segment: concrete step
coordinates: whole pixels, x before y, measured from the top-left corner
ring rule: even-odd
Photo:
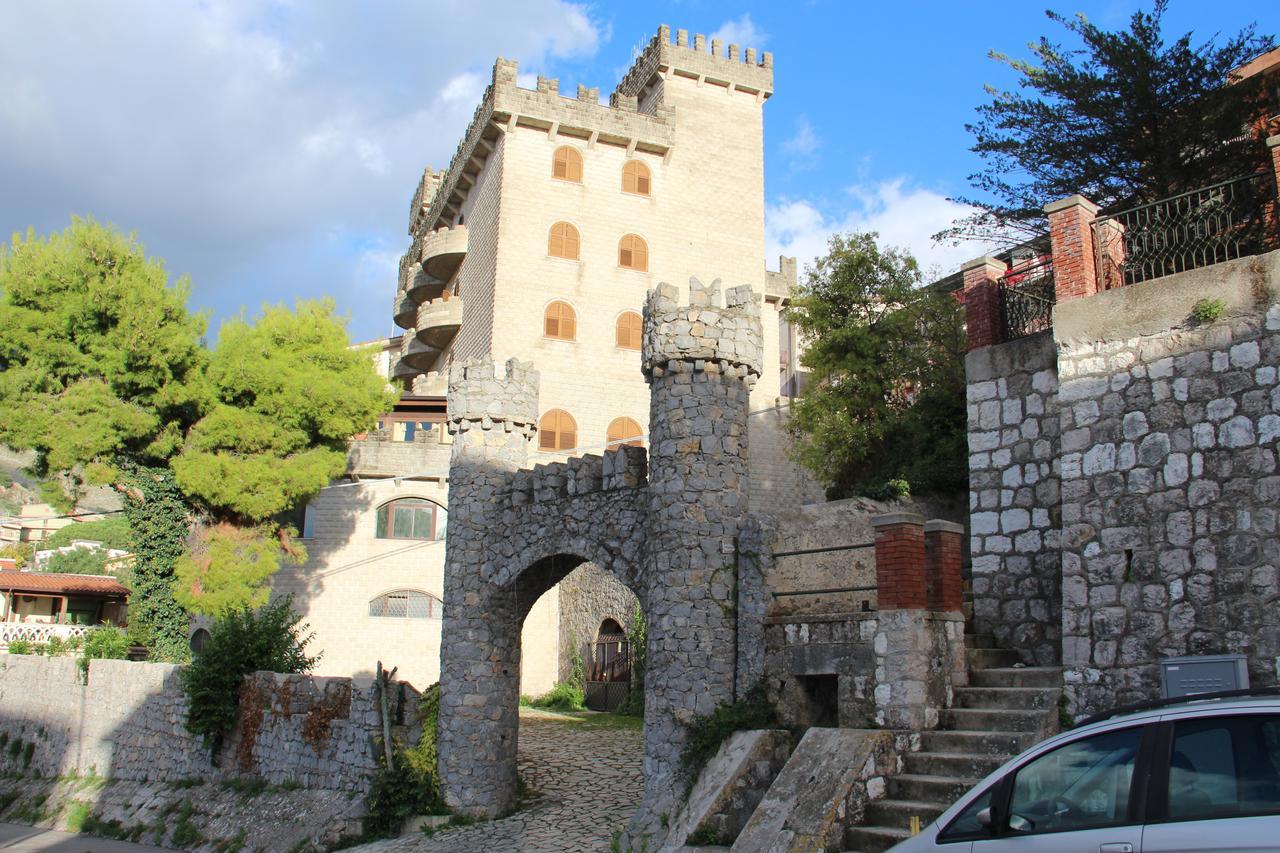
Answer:
[[[887,798],[892,799],[936,803],[946,808],[970,789],[976,780],[945,776],[902,773],[888,779]]]
[[[1051,687],[1060,688],[1062,684],[1062,674],[1060,669],[1055,667],[996,667],[981,669],[972,669],[970,673],[970,687]]]
[[[980,708],[997,709],[1051,710],[1056,708],[1062,692],[1060,688],[1030,687],[964,687],[954,689],[954,707],[976,709]]]
[[[906,773],[923,775],[951,777],[967,779],[971,784],[983,778],[1001,766],[1008,759],[1002,754],[989,755],[937,753],[933,752],[907,753],[905,758],[904,769]]]
[[[918,816],[922,826],[932,821],[948,807],[940,804],[920,801],[884,799],[868,803],[865,814],[865,826],[880,826],[909,829],[911,816]]]
[[[941,711],[940,720],[942,727],[958,731],[1001,732],[1041,732],[1045,726],[1045,710],[970,708],[953,708]]]
[[[1019,753],[1036,742],[1036,734],[1029,732],[1007,731],[946,731],[936,730],[923,732],[921,736],[922,751],[983,757],[994,756],[1002,756],[1006,758]]]
[[[978,633],[980,634],[967,633],[965,637],[966,647],[970,649],[992,649],[996,648],[994,635]]]
[[[881,853],[911,837],[907,829],[892,827],[870,826],[856,826],[848,829],[845,836],[845,850],[850,851],[856,851],[860,853]]]
[[[969,647],[967,651],[967,659],[970,670],[1009,667],[1021,662],[1021,657],[1014,650],[995,648],[977,648]]]

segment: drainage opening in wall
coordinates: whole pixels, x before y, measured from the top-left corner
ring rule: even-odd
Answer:
[[[838,727],[839,720],[838,675],[834,674],[801,675],[797,678],[806,698],[799,722],[803,725],[813,727]]]

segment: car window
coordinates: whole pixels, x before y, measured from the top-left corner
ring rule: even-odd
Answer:
[[[947,826],[939,835],[939,841],[957,840],[972,837],[976,835],[987,835],[988,829],[978,822],[978,813],[990,806],[993,793],[999,782],[993,784],[972,802],[954,819]]]
[[[1014,778],[1007,827],[1012,834],[1085,829],[1119,824],[1127,821],[1131,786],[1135,763],[1142,737],[1142,726],[1099,734],[1072,742],[1038,757],[1018,770]]]
[[[1254,814],[1280,814],[1280,715],[1242,715],[1240,716],[1183,720],[1175,723],[1170,755],[1168,790],[1168,813],[1171,820],[1190,820]]]

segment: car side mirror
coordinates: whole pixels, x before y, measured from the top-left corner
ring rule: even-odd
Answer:
[[[979,811],[976,816],[977,823],[984,828],[989,830],[993,828],[994,822],[991,808],[987,807]]]

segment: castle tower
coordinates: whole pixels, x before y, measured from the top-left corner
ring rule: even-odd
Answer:
[[[450,470],[450,517],[444,580],[444,616],[442,630],[446,660],[441,670],[441,702],[439,716],[439,765],[449,806],[464,812],[480,810],[492,816],[510,811],[515,805],[515,762],[520,676],[520,625],[529,606],[492,583],[492,565],[497,556],[488,550],[488,532],[498,525],[503,509],[497,497],[508,489],[512,474],[526,463],[529,439],[536,430],[539,376],[530,365],[511,359],[500,375],[488,359],[455,364],[450,371],[448,405],[449,427],[454,436]]]
[[[748,508],[747,414],[750,389],[761,371],[761,329],[759,305],[748,285],[729,289],[725,307],[720,307],[719,279],[707,287],[691,279],[689,305],[678,304],[676,288],[662,283],[648,294],[644,315],[643,370],[650,389],[650,448],[646,532],[641,572],[648,623],[645,740],[646,797],[635,829],[652,829],[654,816],[674,812],[678,783],[675,778],[687,731],[685,724],[735,699],[736,692],[750,685],[736,685],[737,542]]]

